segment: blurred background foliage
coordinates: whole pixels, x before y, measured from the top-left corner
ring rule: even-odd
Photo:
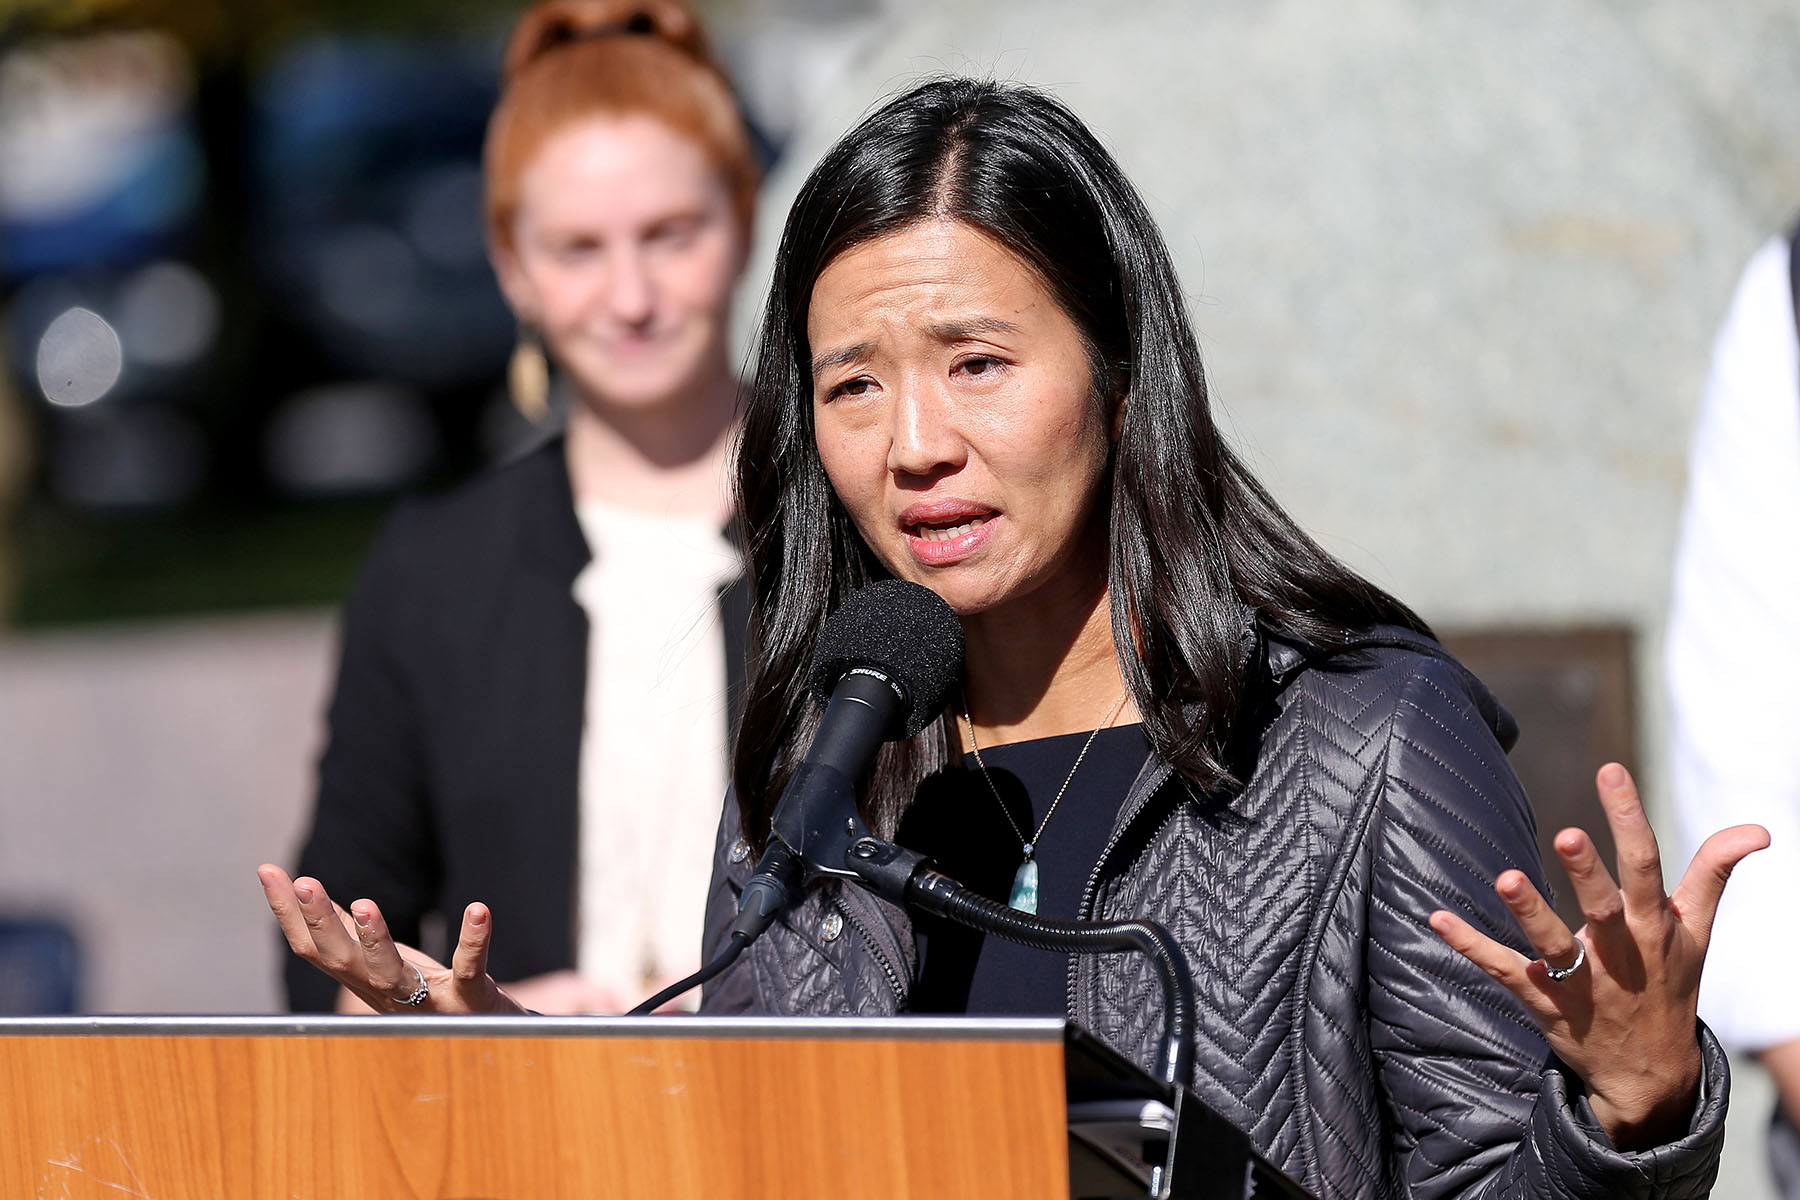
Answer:
[[[479,154],[505,31],[521,6],[492,0],[0,0],[0,625],[26,626],[329,603],[341,599],[374,525],[395,494],[446,485],[534,434],[507,406],[500,382],[515,333],[484,259]],[[697,5],[730,63],[738,31],[789,37],[793,20],[823,25],[867,15],[871,5],[829,0],[783,6],[785,21],[770,21],[752,0]],[[745,102],[772,159],[784,119],[804,106],[765,85],[763,103]]]
[[[332,602],[340,598],[375,520],[393,492],[457,477],[481,457],[476,431],[512,334],[481,254],[478,155],[499,41],[511,6],[494,3],[70,0],[15,5],[0,26],[0,305],[13,381],[13,496],[6,609],[19,625]]]

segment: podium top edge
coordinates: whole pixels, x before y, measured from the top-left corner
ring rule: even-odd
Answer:
[[[307,1015],[132,1015],[0,1018],[0,1038],[35,1036],[454,1037],[551,1038],[566,1037],[759,1039],[820,1039],[857,1038],[922,1041],[990,1041],[1062,1043],[1066,1022],[1055,1018],[1028,1018],[929,1016],[885,1018],[706,1017],[679,1015],[634,1018],[590,1016],[458,1016],[448,1015],[344,1016],[311,1014]]]

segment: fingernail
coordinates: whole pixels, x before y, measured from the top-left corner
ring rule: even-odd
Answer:
[[[1603,767],[1600,774],[1600,780],[1603,785],[1610,788],[1623,787],[1627,778],[1623,767],[1613,762]]]
[[[355,921],[359,928],[366,929],[370,927],[372,921],[372,917],[370,913],[366,911],[360,911],[353,909],[352,914]]]
[[[486,910],[481,910],[471,914],[469,919],[471,924],[475,926],[482,926],[487,923],[489,915]]]
[[[297,898],[304,903],[311,902],[314,898],[314,890],[310,884],[303,882],[295,882],[294,889]]]

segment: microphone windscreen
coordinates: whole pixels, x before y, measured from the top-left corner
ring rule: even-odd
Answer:
[[[951,607],[928,588],[903,580],[889,579],[876,582],[854,592],[826,621],[816,647],[811,680],[813,692],[826,700],[846,672],[859,665],[878,668],[901,684],[910,700],[902,736],[911,738],[939,715],[960,680],[964,655],[963,628]]]

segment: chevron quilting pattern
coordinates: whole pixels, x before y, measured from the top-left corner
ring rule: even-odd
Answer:
[[[1686,1138],[1644,1154],[1623,1155],[1610,1147],[1524,1009],[1500,986],[1448,949],[1424,922],[1434,908],[1450,907],[1497,938],[1525,945],[1491,882],[1507,866],[1521,866],[1543,887],[1530,810],[1495,732],[1508,721],[1479,683],[1422,638],[1413,649],[1387,645],[1306,665],[1269,653],[1274,698],[1249,781],[1233,797],[1194,797],[1177,777],[1126,803],[1133,817],[1102,869],[1092,913],[1105,918],[1149,917],[1165,924],[1187,951],[1199,1005],[1194,1091],[1246,1132],[1270,1159],[1323,1197],[1639,1198],[1705,1196],[1716,1168],[1727,1086],[1725,1059],[1709,1032],[1702,1035],[1706,1093]],[[750,953],[758,1002],[772,1011],[802,1013],[891,1011],[893,996],[857,937],[820,942],[816,893]],[[1071,1016],[1140,1064],[1152,1061],[1164,1014],[1158,982],[1140,956],[1113,955],[1077,961]],[[853,888],[834,902],[910,946],[906,918]]]
[[[1150,916],[1171,928],[1189,955],[1200,1006],[1194,1089],[1248,1132],[1270,1158],[1324,1196],[1632,1196],[1645,1171],[1641,1156],[1620,1156],[1583,1127],[1534,1022],[1513,997],[1443,944],[1424,922],[1434,908],[1452,907],[1492,935],[1523,947],[1522,937],[1491,885],[1502,869],[1520,865],[1543,887],[1530,809],[1487,717],[1477,682],[1440,657],[1387,650],[1304,671],[1278,695],[1248,783],[1223,809],[1186,796],[1169,801],[1157,829],[1109,867],[1094,904],[1097,916]],[[1142,961],[1115,956],[1077,969],[1077,1016],[1137,1062],[1150,1061],[1163,1016],[1157,981]],[[1703,1195],[1717,1130],[1698,1128],[1664,1176],[1667,1195]]]
[[[777,922],[748,952],[756,979],[756,995],[760,997],[782,996],[780,1006],[770,1006],[770,1011],[794,1015],[817,1016],[842,1014],[848,1011],[842,963],[834,961],[815,937],[809,935],[823,917],[824,903],[816,891],[799,907],[791,921]]]

